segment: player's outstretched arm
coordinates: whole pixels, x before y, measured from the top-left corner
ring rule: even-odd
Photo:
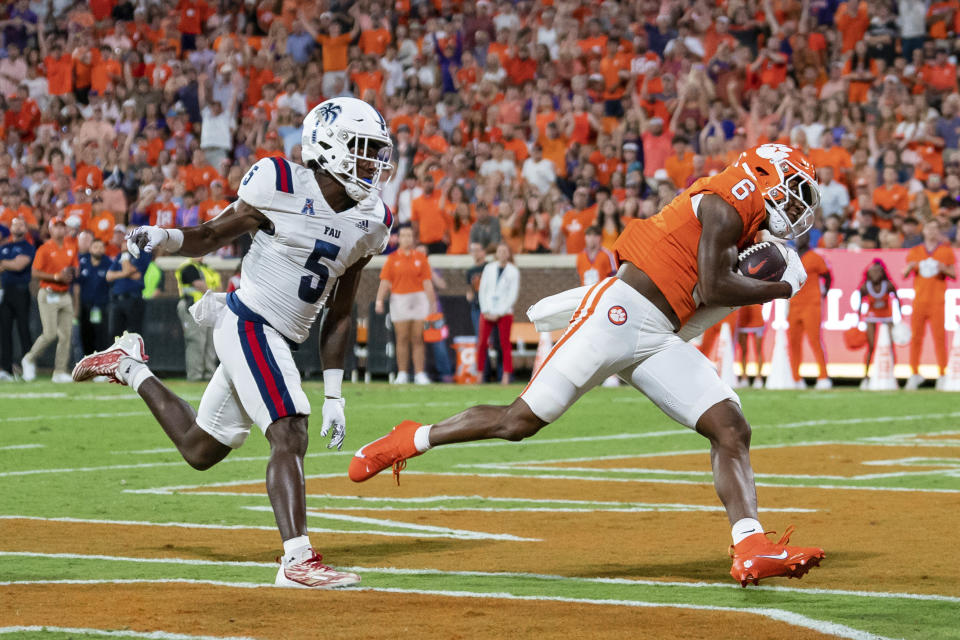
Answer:
[[[130,233],[127,239],[128,249],[137,258],[141,250],[151,252],[158,247],[168,252],[191,257],[203,256],[228,244],[241,235],[261,229],[269,229],[273,225],[260,211],[240,199],[229,206],[215,218],[201,225],[179,229],[168,229],[152,226],[140,227]]]
[[[735,209],[720,197],[707,193],[698,206],[702,229],[698,250],[698,289],[701,302],[708,306],[743,306],[763,303],[776,298],[790,298],[794,290],[788,282],[768,282],[748,278],[735,272],[737,256],[737,243],[743,230],[743,222]]]

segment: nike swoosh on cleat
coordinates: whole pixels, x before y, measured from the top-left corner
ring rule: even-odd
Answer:
[[[786,559],[788,556],[787,550],[783,550],[780,554],[776,555],[758,555],[754,557],[761,558],[765,558],[781,560]]]

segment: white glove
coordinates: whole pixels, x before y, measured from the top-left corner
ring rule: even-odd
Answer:
[[[149,225],[136,228],[127,235],[127,249],[134,258],[139,258],[141,249],[150,254],[155,248],[160,247],[173,253],[179,250],[183,242],[183,232],[178,229],[167,229]]]
[[[796,251],[789,247],[781,246],[781,250],[784,250],[786,261],[786,269],[780,281],[787,282],[791,285],[792,291],[791,298],[797,293],[807,280],[807,274],[800,257]]]
[[[322,408],[322,425],[320,433],[321,437],[326,437],[332,426],[331,438],[330,442],[327,446],[328,450],[334,447],[341,451],[345,436],[345,413],[344,415],[345,402],[345,398],[325,398]]]

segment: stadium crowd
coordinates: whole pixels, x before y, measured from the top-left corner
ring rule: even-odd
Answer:
[[[0,225],[22,215],[35,240],[45,239],[52,216],[76,217],[71,233],[87,228],[115,255],[123,228],[144,223],[181,227],[209,219],[231,200],[246,168],[258,158],[280,153],[298,161],[301,116],[328,96],[351,95],[370,101],[384,113],[396,138],[398,169],[383,195],[431,252],[467,253],[471,230],[491,251],[501,236],[515,253],[580,253],[586,228],[598,224],[608,247],[628,218],[649,216],[694,180],[722,169],[744,148],[765,141],[789,143],[805,150],[819,169],[825,194],[813,246],[855,248],[912,246],[920,241],[919,224],[935,217],[952,243],[960,210],[960,104],[955,61],[960,4],[954,1],[702,0],[410,2],[343,2],[159,0],[19,1],[6,3],[0,55],[0,137]]]

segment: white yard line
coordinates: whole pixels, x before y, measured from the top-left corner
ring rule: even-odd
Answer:
[[[73,414],[50,414],[44,415],[22,416],[0,417],[0,423],[25,422],[30,422],[53,419],[67,421],[93,419],[110,419],[122,417],[147,416],[151,415],[147,408],[140,411],[125,412]]]
[[[888,638],[869,633],[836,623],[814,619],[794,612],[770,608],[746,608],[651,602],[637,600],[580,598],[518,595],[500,592],[485,593],[481,592],[362,587],[345,589],[350,591],[364,592],[424,595],[455,598],[467,598],[538,602],[557,602],[575,604],[589,604],[601,606],[616,606],[634,608],[658,608],[752,614],[832,636],[854,640],[893,640]],[[172,583],[203,584],[241,588],[276,588],[271,585],[259,585],[252,583],[236,583],[216,581],[192,580],[152,580],[132,579],[128,580],[76,580],[0,582],[0,586],[78,584],[82,585],[99,584],[168,584]]]
[[[341,569],[355,572],[410,576],[445,576],[519,579],[629,586],[645,586],[682,589],[705,589],[714,588],[742,590],[741,586],[731,581],[715,582],[664,581],[626,578],[577,577],[521,572],[448,571],[439,569],[354,566],[340,566]],[[155,564],[232,567],[277,568],[276,562],[229,561],[219,561],[183,558],[149,558],[92,554],[52,553],[13,551],[0,551],[0,556],[110,561]],[[766,591],[805,595],[831,595],[849,597],[900,599],[939,602],[960,603],[960,597],[932,594],[813,588],[801,588],[766,585],[748,587],[752,591]]]
[[[177,522],[158,522],[123,520],[95,519],[66,517],[47,517],[12,515],[0,515],[0,520],[25,520],[59,522],[87,524],[97,524],[127,526],[146,526],[157,527],[190,528],[218,530],[260,530],[276,532],[276,526],[236,525],[219,525]]]
[[[0,634],[18,634],[32,632],[52,632],[76,635],[85,635],[127,638],[142,638],[152,640],[255,640],[254,638],[243,636],[217,636],[181,634],[161,631],[141,632],[126,630],[104,630],[92,628],[84,628],[49,626],[22,626],[0,627]]]
[[[43,448],[47,445],[39,444],[22,444],[18,445],[14,445],[0,446],[0,451],[14,450],[35,449],[39,448]]]

